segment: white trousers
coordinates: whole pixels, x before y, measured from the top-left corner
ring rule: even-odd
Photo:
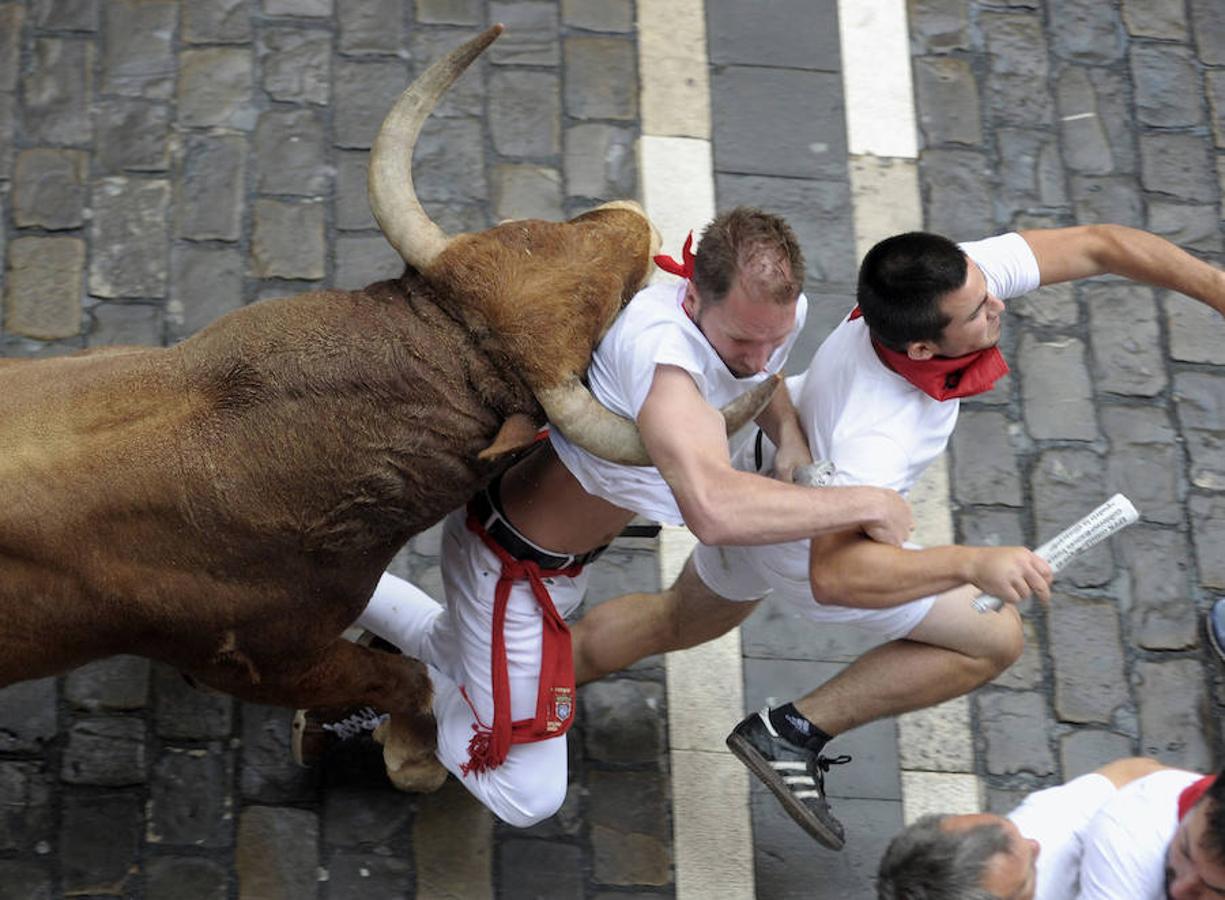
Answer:
[[[434,712],[438,725],[438,759],[493,813],[512,826],[528,827],[554,814],[564,801],[567,785],[567,759],[565,735],[531,743],[513,744],[504,763],[495,769],[464,776],[460,766],[468,761],[468,746],[478,720],[488,727],[493,721],[491,638],[495,587],[501,574],[501,561],[465,526],[466,510],[453,512],[444,523],[441,558],[446,603],[445,607],[407,581],[385,573],[357,624],[398,646],[404,653],[428,663],[434,688]],[[526,580],[511,585],[504,628],[513,721],[535,716],[543,632],[541,612]],[[565,618],[579,606],[589,577],[585,570],[574,578],[552,577],[543,579],[559,614]],[[460,691],[465,690],[471,706]]]

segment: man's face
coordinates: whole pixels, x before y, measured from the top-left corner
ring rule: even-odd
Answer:
[[[933,356],[958,357],[994,346],[1000,340],[1004,302],[988,291],[986,280],[981,270],[973,261],[967,258],[967,277],[963,286],[939,298],[939,307],[949,321],[937,342],[915,342],[910,345],[910,355],[914,358],[923,359]]]
[[[703,302],[692,281],[688,285],[684,302],[685,308],[728,369],[738,377],[746,377],[763,371],[772,353],[786,341],[795,323],[796,299],[782,305],[746,283],[738,276],[721,303]]]
[[[1168,900],[1208,900],[1212,898],[1225,898],[1225,863],[1212,859],[1202,845],[1207,816],[1208,800],[1202,800],[1186,815],[1168,848],[1166,859],[1166,893]]]
[[[1006,851],[997,853],[990,859],[985,869],[981,887],[1003,900],[1032,900],[1035,895],[1037,876],[1036,864],[1040,849],[1037,841],[1025,838],[1011,820],[993,814],[982,813],[950,816],[943,821],[943,828],[950,831],[966,831],[984,825],[999,825],[1008,837],[1009,845]]]

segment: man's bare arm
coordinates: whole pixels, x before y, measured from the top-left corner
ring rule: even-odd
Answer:
[[[811,592],[818,603],[863,608],[891,607],[967,584],[1010,602],[1019,602],[1034,593],[1044,603],[1049,601],[1052,573],[1048,564],[1025,547],[977,547],[953,545],[914,550],[875,543],[852,531],[816,536],[812,542],[809,568]]]
[[[1205,303],[1225,315],[1225,272],[1195,257],[1162,238],[1144,231],[1120,225],[1100,224],[1056,229],[1024,231],[1020,233],[1030,246],[1038,262],[1041,281],[1044,285],[1109,273],[1125,277],[1138,282],[1177,291]]]
[[[816,489],[800,487],[738,471],[731,466],[724,424],[721,415],[704,400],[688,372],[675,366],[658,366],[649,394],[638,415],[638,426],[651,458],[671,488],[687,525],[700,540],[709,544],[765,544],[805,538],[825,531],[860,528],[875,539],[901,543],[913,524],[908,505],[895,491],[869,487],[829,488]]]
[[[793,470],[798,466],[807,465],[813,461],[811,451],[796,409],[787,387],[784,383],[776,391],[770,402],[755,420],[776,447],[773,476],[782,481],[791,483]]]

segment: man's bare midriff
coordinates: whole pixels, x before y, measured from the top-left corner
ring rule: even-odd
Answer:
[[[500,499],[507,518],[523,536],[544,549],[567,554],[582,553],[610,543],[633,517],[633,513],[587,493],[555,454],[551,445],[546,443],[511,468],[503,477],[500,488]]]

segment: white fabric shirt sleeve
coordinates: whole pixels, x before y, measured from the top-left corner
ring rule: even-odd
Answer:
[[[980,267],[987,281],[988,289],[1000,299],[1014,298],[1040,287],[1040,272],[1037,261],[1032,249],[1022,236],[1015,232],[1005,234],[977,241],[958,244],[962,251]]]

